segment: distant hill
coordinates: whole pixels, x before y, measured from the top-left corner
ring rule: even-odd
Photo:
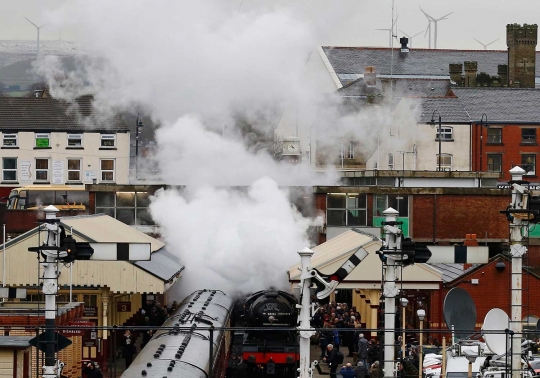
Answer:
[[[33,67],[32,65],[36,58],[29,58],[0,68],[0,82],[6,85],[20,85],[21,88],[25,88],[34,83],[41,81],[43,79],[33,72]],[[71,57],[62,57],[63,66],[66,71],[74,70],[75,64],[75,58]]]

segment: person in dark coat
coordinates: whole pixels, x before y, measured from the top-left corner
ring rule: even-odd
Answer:
[[[336,378],[336,371],[338,366],[337,359],[337,351],[332,344],[328,344],[327,347],[326,355],[323,360],[325,362],[328,364],[330,371],[330,378]]]
[[[358,350],[358,360],[363,362],[365,370],[369,370],[368,360],[368,343],[367,339],[364,338],[364,334],[362,332],[360,335],[359,333]]]
[[[87,378],[103,378],[101,371],[95,366],[93,362],[90,362],[84,367],[83,372]]]
[[[340,369],[340,373],[343,378],[356,378],[355,370],[354,369],[351,364],[352,363],[348,363]]]
[[[136,352],[135,344],[135,340],[130,331],[126,330],[123,336],[122,345],[122,356],[125,360],[126,364],[126,368],[128,368],[131,364],[133,360],[133,357]]]

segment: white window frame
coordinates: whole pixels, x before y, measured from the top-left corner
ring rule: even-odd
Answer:
[[[450,171],[452,170],[453,160],[453,156],[452,154],[442,153],[441,155],[437,154],[436,165],[436,171],[439,167],[439,160],[442,158],[450,158],[450,164],[444,164],[442,160],[440,165],[441,171]]]
[[[2,160],[2,181],[9,182],[15,182],[17,181],[18,169],[18,161],[17,157],[3,157]],[[4,168],[5,160],[7,159],[14,159],[16,164],[14,169],[11,168],[9,169]],[[5,176],[5,172],[15,172],[15,179],[6,179]]]
[[[392,153],[389,153],[388,156],[388,164],[389,170],[393,170],[394,166],[394,157]]]
[[[82,159],[80,158],[67,158],[67,182],[82,182]],[[69,166],[69,162],[72,161],[79,161],[79,168],[78,170],[70,169]],[[79,174],[79,179],[73,180],[71,180],[69,174],[71,172],[78,172]]]
[[[116,134],[101,134],[100,139],[100,148],[116,148]],[[106,140],[113,140],[114,143],[113,146],[104,146],[103,143]]]
[[[355,157],[355,148],[354,143],[351,142],[348,146],[348,159],[354,159]]]
[[[34,168],[35,174],[35,181],[38,182],[49,182],[50,180],[50,158],[38,157],[36,158],[35,159],[35,170]],[[38,169],[37,164],[37,160],[46,160],[47,162],[47,169]],[[46,179],[39,179],[37,178],[38,174],[38,172],[44,172],[42,171],[46,171],[47,175],[46,174]]]
[[[70,148],[83,147],[83,135],[81,132],[80,134],[68,133],[67,136],[67,147]],[[80,140],[80,144],[78,145],[70,145],[69,142],[71,140]]]
[[[100,159],[100,167],[99,165],[100,171],[100,182],[115,182],[115,177],[116,177],[115,173],[116,167],[116,159],[112,158],[102,158],[104,159]],[[109,161],[109,160],[113,161],[113,168],[112,170],[113,176],[112,180],[104,180],[103,177],[103,173],[111,172],[111,170],[103,170],[102,167],[102,161]]]
[[[439,139],[442,141],[453,141],[453,127],[449,126],[441,126],[440,131],[440,136],[439,133],[439,128],[437,127],[436,137],[436,141],[439,141]]]
[[[38,148],[50,148],[51,146],[51,134],[49,133],[35,133],[35,147]],[[49,141],[48,146],[46,147],[38,147],[37,144],[37,139],[48,139]]]
[[[4,133],[3,136],[3,147],[11,148],[16,147],[18,147],[18,133]],[[8,145],[4,142],[6,142],[6,139],[12,140],[13,139],[15,140],[15,144],[13,145]]]

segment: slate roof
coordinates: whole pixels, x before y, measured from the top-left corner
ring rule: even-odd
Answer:
[[[442,272],[442,279],[444,283],[453,281],[466,273],[480,264],[475,264],[471,266],[464,270],[464,264],[455,263],[451,264],[427,264]]]
[[[394,94],[395,97],[442,97],[446,95],[450,88],[450,81],[446,79],[439,80],[421,79],[409,79],[393,78],[394,83],[395,81]],[[386,93],[390,88],[390,79],[377,79],[376,87],[368,87],[365,83],[364,79],[361,78],[347,84],[337,90],[338,95],[343,96],[364,96],[373,95],[379,93]]]
[[[470,118],[460,98],[453,97],[445,97],[441,98],[428,98],[422,99],[422,113],[419,121],[423,123],[428,123],[431,121],[434,111],[438,111],[439,113],[435,113],[434,118],[437,123],[438,121],[438,114],[440,114],[442,120],[444,124],[453,123],[470,123]]]
[[[478,61],[478,72],[485,72],[490,75],[497,75],[497,65],[502,64],[507,64],[507,50],[462,50],[440,49],[410,49],[410,53],[401,53],[399,48],[393,48],[393,68],[392,73],[396,75],[449,76],[449,63],[462,63],[466,61]],[[321,46],[336,74],[363,74],[366,66],[375,66],[376,73],[382,75],[391,75],[392,50],[388,48],[360,47],[341,47]],[[537,52],[536,60],[540,63],[540,52]],[[538,67],[535,75],[539,76]]]
[[[464,106],[471,119],[475,121],[481,119],[483,113],[487,113],[488,121],[528,122],[535,123],[540,123],[540,89],[496,88],[453,88],[452,90]]]
[[[30,346],[29,341],[34,337],[32,336],[0,336],[0,348],[19,349],[24,349]]]
[[[54,131],[97,132],[101,131],[112,132],[128,132],[128,128],[120,113],[113,116],[99,116],[92,108],[93,97],[89,96],[82,96],[73,104],[49,97],[36,98],[10,97],[0,97],[0,130],[19,131]]]

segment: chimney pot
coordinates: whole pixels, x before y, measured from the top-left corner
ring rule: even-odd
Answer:
[[[365,67],[364,76],[364,80],[367,86],[376,86],[376,76],[375,67],[373,66],[367,66]]]

